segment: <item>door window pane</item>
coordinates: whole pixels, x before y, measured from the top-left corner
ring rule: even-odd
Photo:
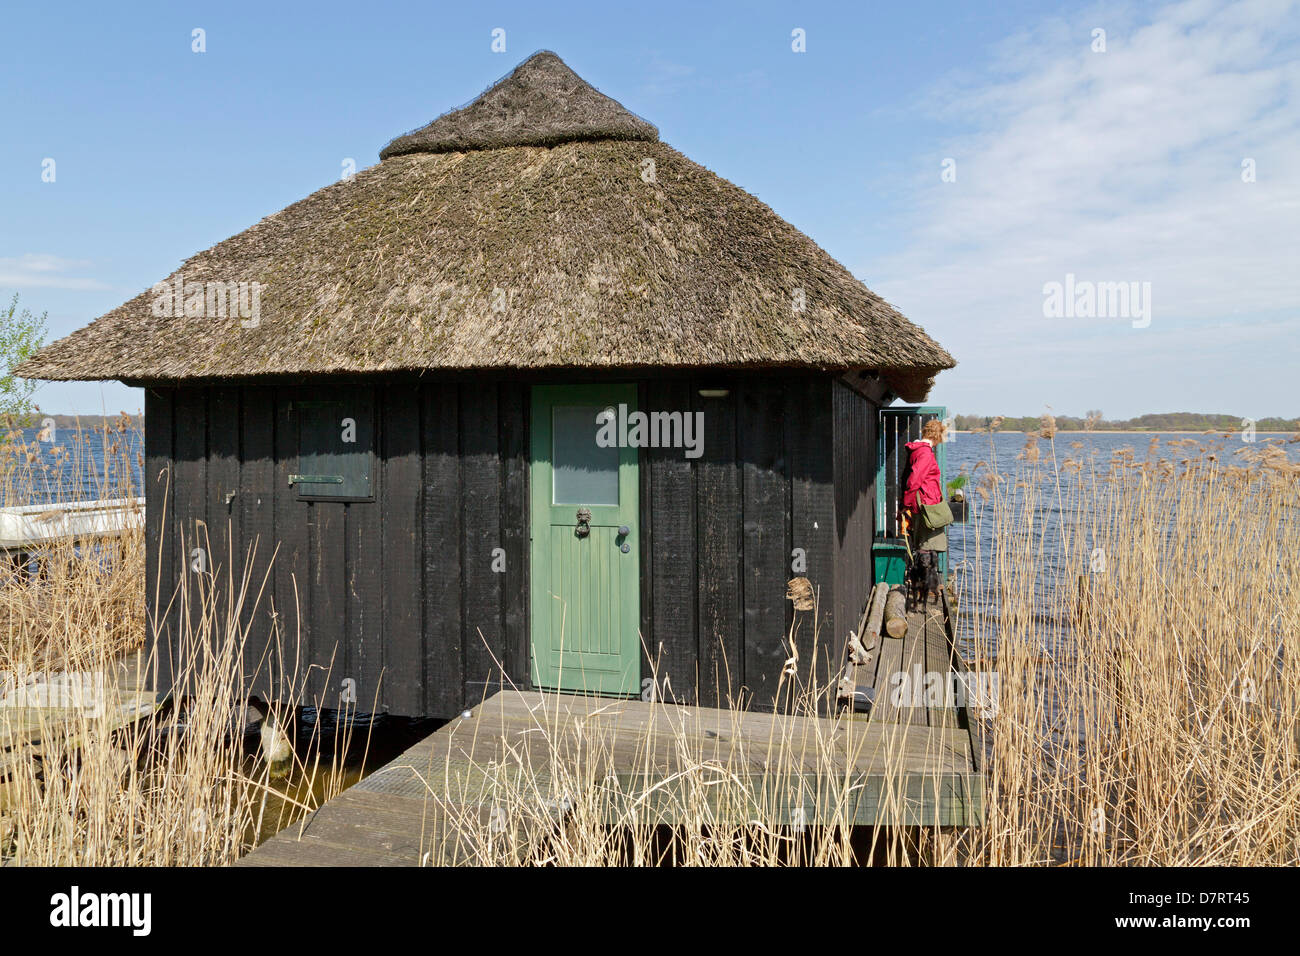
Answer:
[[[619,505],[618,471],[619,451],[618,447],[601,447],[597,445],[596,436],[604,415],[614,414],[610,407],[593,406],[554,406],[552,412],[553,504]]]

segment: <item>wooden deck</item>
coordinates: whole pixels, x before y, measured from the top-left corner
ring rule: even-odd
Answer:
[[[0,780],[13,768],[52,748],[64,751],[80,746],[80,735],[91,727],[97,733],[109,732],[148,715],[157,706],[157,696],[147,688],[149,677],[147,657],[143,651],[135,651],[109,664],[104,670],[73,675],[57,674],[22,680],[19,675],[0,673]]]
[[[119,537],[129,529],[144,527],[144,498],[132,498],[104,499],[15,506],[0,508],[0,550],[24,551],[65,541],[86,541]]]
[[[637,701],[503,690],[425,739],[306,818],[255,849],[240,865],[408,865],[476,862],[474,841],[463,838],[465,823],[483,833],[496,815],[530,821],[534,831],[515,840],[521,851],[583,801],[583,810],[609,825],[648,820],[663,824],[742,823],[758,817],[770,824],[979,825],[983,810],[983,779],[964,713],[958,708],[896,697],[900,671],[924,678],[926,671],[948,674],[956,665],[944,609],[931,608],[927,615],[911,614],[906,638],[882,638],[871,665],[858,668],[859,685],[877,687],[877,703],[870,716],[843,714],[834,718],[794,717]]]

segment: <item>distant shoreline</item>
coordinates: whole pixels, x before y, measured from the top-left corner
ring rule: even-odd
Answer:
[[[100,428],[107,424],[116,425],[122,418],[122,414],[104,415],[100,414],[88,415],[73,415],[36,411],[25,417],[27,421],[26,427],[39,428],[46,419],[53,419],[56,428],[75,428],[79,426],[86,429]],[[127,418],[142,428],[144,421],[144,414],[128,414]],[[14,427],[14,419],[3,419],[4,427]]]
[[[1117,435],[1160,435],[1173,434],[1184,435],[1217,436],[1222,437],[1226,433],[1222,430],[1191,431],[1170,429],[1135,430],[1099,429],[1090,431],[1084,430],[1071,430],[1057,429],[1056,435],[1100,435],[1104,434]],[[1296,433],[1287,431],[1256,431],[1255,435],[1280,436],[1288,436]],[[994,434],[1031,434],[1023,430],[999,428]],[[969,435],[987,434],[987,431],[959,431],[958,434]]]

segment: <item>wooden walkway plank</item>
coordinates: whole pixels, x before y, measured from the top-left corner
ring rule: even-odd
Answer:
[[[984,785],[962,717],[943,687],[937,699],[926,697],[927,672],[949,677],[960,662],[953,654],[946,605],[911,614],[905,639],[881,638],[876,661],[859,680],[877,682],[877,700],[869,719],[847,713],[834,717],[780,715],[665,703],[510,690],[489,697],[316,811],[304,826],[294,825],[249,854],[247,865],[392,864],[500,862],[502,855],[521,863],[548,852],[545,844],[569,812],[590,814],[606,825],[658,823],[743,825],[758,817],[776,826],[809,824],[966,826],[982,822]],[[894,702],[890,697],[904,671],[919,696]],[[512,820],[513,832],[497,831],[498,816]]]
[[[82,736],[104,736],[150,714],[157,705],[157,695],[147,689],[149,659],[141,650],[110,661],[101,671],[89,671],[79,676],[65,675],[66,681],[43,681],[22,685],[0,682],[0,778],[53,745],[66,751],[80,747]],[[63,697],[67,706],[54,706]]]

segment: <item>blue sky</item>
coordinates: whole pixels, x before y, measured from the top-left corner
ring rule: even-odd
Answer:
[[[51,337],[65,335],[170,274],[183,260],[338,178],[346,158],[370,166],[387,140],[471,99],[536,49],[553,49],[585,79],[658,126],[663,140],[762,199],[945,345],[961,364],[941,377],[931,399],[970,414],[1103,411],[1110,417],[1179,410],[1296,416],[1300,321],[1300,4],[1286,0],[1194,0],[1175,4],[939,3],[600,3],[440,4],[426,3],[9,4],[4,7],[0,89],[0,295],[49,314]],[[1045,317],[1044,284],[1078,281],[1151,283],[1151,323],[1139,329],[1126,318]],[[47,412],[137,411],[141,394],[115,382],[42,385],[37,400]],[[506,30],[506,52],[491,52],[493,28]],[[192,29],[206,32],[206,53],[191,51]],[[806,31],[806,53],[790,49],[795,28]],[[55,182],[41,181],[46,158],[55,160]],[[946,158],[955,161],[956,181],[942,178]],[[1254,182],[1242,181],[1245,160],[1253,160]],[[1105,51],[1094,50],[1096,29],[1105,30]]]

